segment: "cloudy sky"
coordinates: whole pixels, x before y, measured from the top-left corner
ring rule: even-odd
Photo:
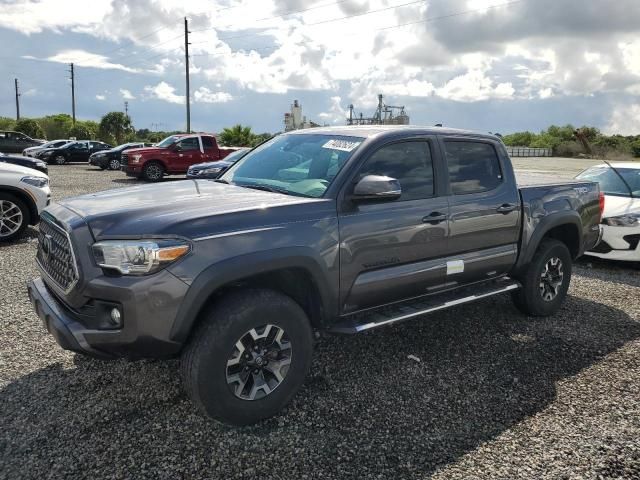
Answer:
[[[233,123],[249,124],[258,132],[282,130],[283,114],[295,98],[302,103],[305,116],[319,123],[343,124],[349,103],[367,116],[372,114],[380,92],[391,105],[404,105],[414,124],[436,124],[504,133],[527,129],[537,131],[551,124],[595,125],[608,132],[640,135],[640,3],[636,0],[258,0],[0,0],[0,93],[0,116],[15,116],[14,77],[20,79],[22,116],[38,116],[71,110],[68,62],[75,62],[78,118],[97,119],[107,111],[123,109],[126,100],[136,128],[185,129],[184,84],[184,17],[189,18],[191,66],[192,129],[215,132]]]

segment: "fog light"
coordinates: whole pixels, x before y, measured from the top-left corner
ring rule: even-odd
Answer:
[[[121,314],[118,308],[113,308],[110,313],[110,317],[112,322],[114,326],[120,326],[121,324]]]

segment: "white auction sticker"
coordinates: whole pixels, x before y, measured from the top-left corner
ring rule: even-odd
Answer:
[[[343,151],[350,152],[360,145],[362,142],[357,142],[332,139],[334,140],[330,140],[321,147],[324,148]]]

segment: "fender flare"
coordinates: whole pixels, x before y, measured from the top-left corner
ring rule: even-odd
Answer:
[[[338,308],[337,285],[334,293],[329,285],[327,279],[329,274],[308,247],[290,247],[281,249],[257,252],[232,258],[212,264],[200,273],[191,284],[182,302],[171,330],[170,337],[172,341],[185,342],[191,332],[201,310],[207,303],[213,293],[224,286],[248,277],[288,268],[299,268],[304,270],[308,273],[318,289],[325,314],[330,317],[337,315]]]
[[[542,218],[534,228],[533,232],[526,243],[524,237],[521,246],[523,253],[520,257],[515,268],[519,269],[529,264],[543,239],[550,230],[559,226],[570,225],[575,226],[579,241],[579,246],[578,257],[583,253],[583,243],[581,239],[583,229],[580,215],[574,211],[566,211],[550,214]],[[524,229],[522,235],[527,235]]]

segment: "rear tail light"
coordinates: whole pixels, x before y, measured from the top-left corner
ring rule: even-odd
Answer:
[[[605,206],[605,196],[603,192],[600,192],[599,195],[599,204],[600,218],[600,222],[602,222]]]

